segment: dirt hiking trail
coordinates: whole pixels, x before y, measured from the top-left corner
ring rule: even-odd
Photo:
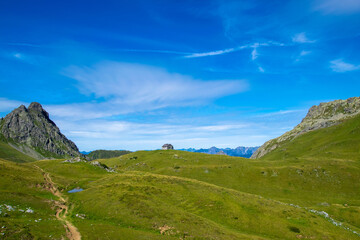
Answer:
[[[56,218],[60,221],[64,222],[64,226],[66,230],[66,236],[71,240],[81,240],[81,235],[77,228],[69,221],[67,220],[68,206],[66,205],[67,201],[67,200],[57,188],[53,181],[52,180],[49,174],[39,167],[35,166],[42,171],[44,177],[45,183],[45,188],[51,192],[54,195],[58,197],[60,201],[55,201],[55,206],[57,207],[56,214]]]

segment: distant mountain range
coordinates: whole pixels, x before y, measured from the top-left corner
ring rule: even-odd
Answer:
[[[81,154],[86,155],[90,154],[92,151],[80,151]]]
[[[251,156],[259,147],[246,147],[240,146],[238,147],[233,149],[231,148],[222,148],[212,147],[208,149],[197,149],[193,148],[183,149],[179,149],[179,150],[191,152],[205,153],[210,154],[226,155],[231,156],[242,157],[246,158],[250,158]]]

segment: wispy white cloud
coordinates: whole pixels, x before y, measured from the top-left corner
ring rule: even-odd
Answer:
[[[176,51],[172,50],[168,50],[152,49],[110,49],[111,51],[126,52],[132,52],[149,53],[159,53],[168,54],[185,55],[189,55],[194,53],[188,52]]]
[[[287,116],[291,114],[304,114],[309,110],[307,109],[297,109],[293,110],[282,110],[274,112],[267,113],[258,115],[258,117],[265,117],[282,116],[287,115]]]
[[[257,59],[258,55],[257,49],[257,45],[256,47],[253,47],[253,49],[251,53],[251,58],[253,61]]]
[[[263,67],[258,63],[256,63],[256,59],[258,58],[259,54],[258,50],[259,46],[267,46],[275,44],[275,45],[279,46],[279,44],[275,42],[269,42],[265,43],[255,43],[249,46],[250,47],[254,50],[251,51],[251,59],[257,66],[258,71],[262,73],[266,72],[265,71]]]
[[[184,56],[184,58],[195,58],[213,56],[225,54],[234,52],[239,51],[245,49],[253,49],[251,55],[252,57],[252,61],[256,59],[258,55],[257,50],[258,47],[280,46],[285,46],[285,44],[274,41],[266,41],[268,42],[253,43],[235,47],[233,48],[229,48],[221,50],[217,50],[213,51],[198,53],[194,53],[187,55]]]
[[[253,26],[250,25],[251,22],[256,20],[249,12],[256,8],[259,3],[255,1],[229,1],[231,0],[226,1],[216,0],[218,7],[215,13],[221,20],[223,25],[224,31],[225,36],[229,39],[233,41],[240,38],[244,36],[245,32],[251,29]]]
[[[311,51],[308,51],[302,50],[299,55],[301,56],[305,56],[311,54]]]
[[[157,53],[170,54],[183,55],[187,55],[192,54],[191,52],[177,51],[173,50],[155,49],[141,49],[133,48],[135,49],[127,48],[106,48],[104,49],[100,48],[97,50],[103,50],[115,52],[131,52],[150,53]],[[5,42],[7,43],[1,43],[0,41],[0,45],[16,46],[25,47],[38,48],[57,49],[61,49],[65,48],[63,46],[51,45],[41,45],[29,43],[19,43],[13,42],[15,43],[11,43]],[[17,53],[15,54],[19,54],[21,53]]]
[[[164,69],[152,66],[126,63],[112,62],[105,62],[90,68],[73,67],[68,70],[68,76],[76,79],[79,83],[79,89],[85,93],[94,93],[97,97],[114,98],[130,105],[136,105],[150,103],[157,103],[167,105],[187,105],[195,102],[212,99],[241,92],[247,90],[247,83],[243,80],[226,80],[208,81],[196,80],[189,76],[169,72]]]
[[[85,150],[93,150],[97,148],[108,149],[127,149],[131,150],[148,149],[157,149],[167,142],[174,144],[175,148],[200,147],[207,148],[213,146],[235,147],[240,146],[257,146],[272,138],[279,136],[293,127],[305,116],[307,109],[300,110],[286,110],[263,114],[258,114],[247,119],[238,119],[235,121],[225,122],[217,121],[209,125],[209,119],[195,122],[193,121],[180,120],[175,123],[168,122],[166,118],[162,123],[142,123],[126,121],[120,121],[104,119],[86,119],[71,121],[64,119],[56,120],[57,125],[63,130],[64,134],[77,143],[80,149]]]
[[[1,45],[15,46],[28,47],[32,47],[41,48],[45,46],[30,43],[26,43],[12,42],[14,43],[8,42],[0,42]]]
[[[298,55],[295,60],[295,62],[298,62],[302,60],[303,58],[304,57],[312,53],[312,51],[310,51],[302,50]]]
[[[96,103],[80,103],[64,105],[58,105],[48,106],[51,113],[57,116],[84,118],[98,118],[139,111],[146,111],[168,107],[181,106],[191,106],[205,104],[210,102],[215,99],[245,91],[249,88],[247,80],[213,80],[209,81],[194,79],[190,76],[183,75],[176,73],[170,73],[164,69],[152,66],[126,63],[116,62],[104,62],[91,67],[78,67],[74,66],[69,68],[64,71],[65,75],[78,81],[78,88],[84,94],[93,94],[96,98]]]
[[[15,100],[11,100],[6,98],[0,98],[0,112],[7,112],[13,110],[13,109],[18,107],[23,104],[23,105],[27,105],[27,103],[25,102]]]
[[[167,142],[172,143],[176,148],[201,147],[221,146],[230,147],[236,147],[241,145],[250,146],[256,146],[261,144],[273,136],[260,133],[263,126],[250,123],[236,124],[226,124],[206,125],[179,124],[173,125],[165,123],[160,124],[156,123],[138,123],[122,121],[100,120],[92,120],[70,121],[58,120],[57,124],[66,136],[75,141],[81,150],[108,149],[127,149],[131,150],[148,149],[157,149]]]
[[[358,70],[360,69],[360,65],[356,65],[349,63],[345,62],[341,59],[337,59],[330,62],[330,67],[333,71],[338,72],[345,72]]]
[[[22,59],[25,57],[20,53],[14,53],[13,56],[14,57],[18,59]]]
[[[322,13],[329,14],[350,14],[360,12],[360,1],[358,0],[315,0],[314,3],[314,10],[324,12]]]
[[[130,109],[126,108],[118,108],[118,104],[113,104],[109,101],[107,102],[91,102],[62,104],[60,105],[47,105],[45,106],[48,111],[50,115],[58,119],[65,118],[70,120],[88,119],[92,119],[110,117],[114,115],[122,114],[130,112]]]
[[[317,41],[313,40],[308,39],[308,37],[307,37],[305,32],[303,32],[295,34],[292,38],[292,41],[296,43],[313,43]]]
[[[234,129],[239,129],[249,127],[249,124],[223,124],[221,125],[215,125],[203,126],[195,128],[195,129],[200,130],[211,131],[213,132],[222,131]]]
[[[45,58],[41,56],[37,55],[25,54],[27,53],[19,52],[9,52],[3,55],[6,57],[6,58],[16,60],[25,63],[35,65],[39,64],[40,60],[41,62],[45,61]]]
[[[212,51],[208,52],[200,53],[194,53],[184,56],[184,58],[193,58],[204,57],[211,56],[220,55],[233,52],[238,51],[244,48],[245,47],[240,47],[238,48],[232,48],[221,50]]]

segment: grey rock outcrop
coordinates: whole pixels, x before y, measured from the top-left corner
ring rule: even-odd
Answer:
[[[54,122],[49,118],[49,114],[45,111],[39,103],[34,102],[27,108],[23,105],[9,113],[1,122],[0,129],[0,134],[3,139],[8,142],[11,146],[24,153],[38,159],[68,156],[72,157],[81,156],[77,147],[74,143],[66,138],[60,131]]]
[[[309,110],[305,118],[295,128],[279,137],[266,142],[251,156],[252,159],[259,158],[279,147],[282,144],[287,141],[291,141],[298,136],[310,131],[316,130],[322,128],[330,127],[339,123],[343,120],[354,116],[360,113],[360,97],[354,97],[344,100],[337,100],[325,103],[321,103],[316,106],[312,106]]]
[[[79,158],[81,157],[74,157],[76,158],[67,159],[62,162],[65,163],[75,163],[84,162],[88,162],[84,159]]]
[[[109,167],[108,166],[97,161],[93,161],[89,162],[91,165],[104,169],[108,172],[116,172],[113,168]]]

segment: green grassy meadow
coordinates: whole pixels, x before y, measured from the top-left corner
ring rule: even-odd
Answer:
[[[10,162],[6,160],[0,159],[0,220],[0,239],[60,239],[64,234],[65,229],[55,217],[51,202],[56,199],[51,193],[43,188],[43,178],[42,174],[38,169],[31,165],[21,164]]]
[[[265,155],[263,159],[275,160],[286,159],[306,158],[315,159],[322,159],[326,160],[331,159],[336,159],[340,161],[351,160],[358,162],[360,161],[360,115],[355,116],[355,117],[342,121],[342,123],[331,127],[319,129],[299,136],[292,141],[288,141],[283,143],[273,151]]]
[[[139,239],[140,235],[144,239],[244,239],[293,239],[300,235],[320,239],[325,235],[329,239],[356,239],[356,235],[332,224],[323,217],[300,208],[258,195],[241,192],[237,190],[190,178],[153,173],[131,169],[117,173],[109,173],[104,170],[86,163],[63,163],[59,160],[37,161],[35,164],[51,174],[52,178],[67,195],[71,204],[71,220],[83,235],[84,238],[95,239]],[[76,187],[82,187],[83,191],[75,193],[66,192]],[[176,151],[156,151],[159,155],[174,153],[183,153]],[[76,213],[82,215],[84,219],[76,217]],[[107,229],[104,232],[98,229]]]

